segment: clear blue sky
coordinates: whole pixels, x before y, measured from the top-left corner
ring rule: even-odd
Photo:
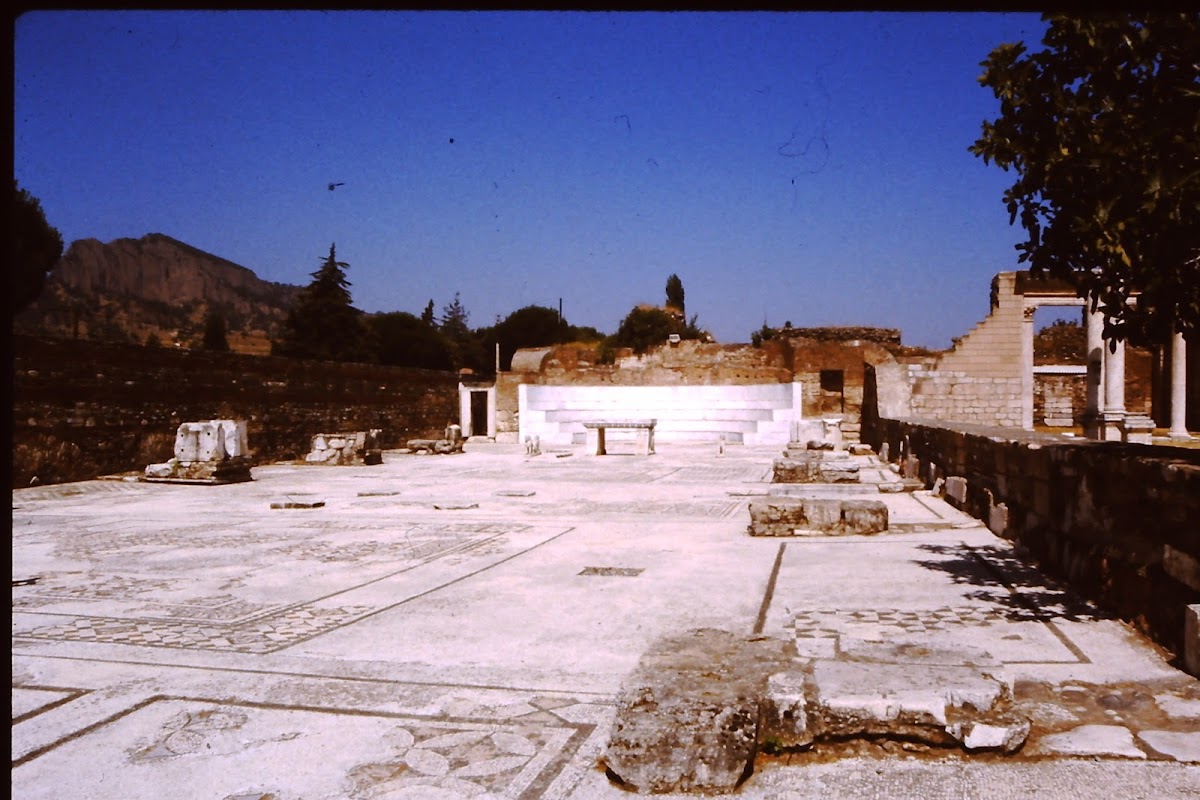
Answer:
[[[1045,27],[1037,15],[982,13],[787,13],[56,11],[22,15],[15,28],[15,174],[67,241],[165,234],[254,270],[263,279],[304,285],[334,242],[361,310],[420,312],[431,298],[439,310],[459,292],[475,328],[530,303],[562,308],[569,322],[613,332],[634,303],[662,303],[666,278],[676,272],[685,284],[687,311],[722,342],[744,341],[763,323],[871,325],[901,328],[905,343],[941,348],[987,315],[990,278],[1017,267],[1014,246],[1024,232],[1010,225],[1000,196],[1014,178],[968,153],[983,121],[998,116],[998,101],[977,83],[980,62],[1000,42],[1023,40],[1035,49]]]

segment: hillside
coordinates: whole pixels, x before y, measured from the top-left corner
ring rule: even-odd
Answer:
[[[73,242],[50,275],[43,296],[14,320],[14,333],[93,340],[144,343],[155,340],[164,345],[185,348],[198,347],[202,339],[205,320],[210,310],[224,315],[232,351],[264,354],[301,287],[260,280],[251,270],[156,232],[138,239],[118,239],[106,244],[90,238]]]

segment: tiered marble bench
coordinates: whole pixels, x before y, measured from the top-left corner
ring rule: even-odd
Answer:
[[[655,453],[654,432],[658,420],[652,419],[647,420],[610,420],[586,421],[582,423],[586,430],[586,446],[588,454],[601,455],[606,455],[606,430],[611,429],[631,429],[636,430],[636,455],[649,455]]]

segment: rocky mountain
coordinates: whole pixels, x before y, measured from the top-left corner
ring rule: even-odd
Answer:
[[[14,332],[58,337],[159,344],[187,348],[200,346],[209,312],[220,313],[226,321],[228,343],[234,352],[269,353],[270,343],[301,287],[261,280],[249,269],[156,232],[139,239],[118,239],[106,244],[90,238],[73,242],[49,276],[44,294],[14,320]]]

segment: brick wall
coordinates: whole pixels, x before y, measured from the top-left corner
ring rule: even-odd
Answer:
[[[312,433],[379,428],[384,448],[398,447],[409,438],[440,435],[447,423],[459,421],[457,376],[451,373],[357,364],[301,361],[281,358],[13,336],[13,439],[12,486],[26,486],[35,475],[43,483],[88,479],[99,475],[140,469],[171,457],[179,423],[212,418],[246,419],[250,444],[256,463],[301,457],[307,451]]]

